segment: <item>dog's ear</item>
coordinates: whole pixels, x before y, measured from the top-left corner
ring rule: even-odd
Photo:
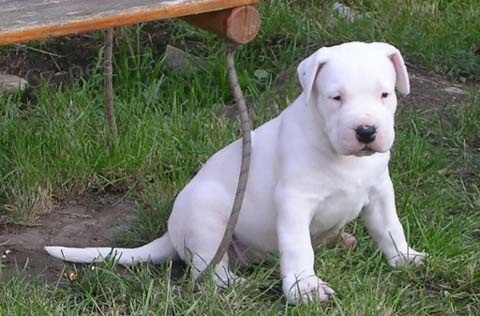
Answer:
[[[385,43],[372,43],[373,45],[377,45],[380,49],[384,50],[387,55],[391,60],[394,66],[396,73],[396,87],[399,92],[403,95],[408,95],[410,92],[410,85],[408,73],[405,65],[404,60],[399,50],[392,45]]]
[[[303,90],[304,95],[307,105],[310,100],[311,94],[315,80],[320,69],[322,64],[324,64],[327,60],[327,54],[328,48],[324,47],[319,49],[314,53],[302,61],[299,65],[297,69],[298,77]]]

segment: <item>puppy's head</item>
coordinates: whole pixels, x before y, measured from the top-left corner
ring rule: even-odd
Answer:
[[[394,115],[397,103],[395,88],[404,95],[408,94],[410,89],[408,75],[401,53],[394,46],[384,43],[368,43],[352,42],[337,46],[321,48],[312,55],[301,62],[298,68],[298,74],[303,90],[303,97],[307,105],[316,107],[323,123],[321,127],[327,135],[332,146],[337,153],[343,155],[364,156],[379,152],[387,152],[392,146],[394,139]]]

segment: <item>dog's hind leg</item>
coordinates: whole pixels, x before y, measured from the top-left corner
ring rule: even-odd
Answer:
[[[245,280],[232,272],[229,266],[229,261],[228,256],[229,255],[225,254],[221,261],[214,269],[211,273],[216,285],[221,288],[226,288],[234,284],[243,282]],[[193,279],[197,280],[201,273],[205,273],[207,277],[210,271],[205,271],[207,266],[210,261],[205,260],[202,256],[193,254],[191,260],[192,266],[191,271]]]
[[[180,194],[175,203],[173,211],[169,221],[169,233],[173,236],[174,246],[182,259],[186,262],[192,265],[191,270],[193,278],[197,279],[200,274],[203,273],[213,258],[223,237],[228,219],[229,212],[232,202],[229,194],[224,193],[223,188],[216,183],[208,182],[201,182],[191,186]],[[218,265],[213,270],[213,276],[217,285],[223,288],[241,280],[230,270],[228,253],[226,253]]]
[[[185,250],[186,257],[186,261],[192,263],[191,272],[194,279],[198,278],[200,274],[210,272],[205,270],[213,258],[222,239],[225,226],[226,225],[214,222],[219,222],[218,219],[210,218],[208,224],[201,230],[192,230],[187,242]],[[216,285],[222,288],[225,288],[235,283],[244,281],[231,271],[230,266],[228,251],[223,257],[219,264],[215,266],[212,272]]]

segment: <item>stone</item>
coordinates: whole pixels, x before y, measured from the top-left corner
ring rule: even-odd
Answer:
[[[449,87],[445,87],[444,90],[446,92],[452,94],[464,95],[468,93],[464,90],[458,87],[452,86]]]
[[[28,85],[28,81],[20,77],[14,75],[4,74],[0,74],[0,94],[7,93],[13,93],[18,91],[22,91],[26,89]]]
[[[335,2],[332,7],[332,9],[338,16],[339,17],[343,18],[350,22],[354,22],[355,20],[364,18],[365,17],[369,17],[369,15],[367,14],[362,14],[356,10],[353,9],[348,6],[338,2]]]
[[[165,68],[175,70],[182,72],[187,72],[195,68],[200,67],[201,69],[202,64],[201,60],[197,57],[189,54],[183,50],[173,46],[167,45],[165,52]]]

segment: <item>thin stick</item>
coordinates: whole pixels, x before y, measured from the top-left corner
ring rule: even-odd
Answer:
[[[251,125],[246,104],[239,84],[234,62],[234,55],[238,45],[233,43],[229,43],[227,54],[227,69],[231,86],[237,105],[242,128],[242,155],[240,173],[237,185],[237,189],[230,217],[227,224],[223,237],[215,255],[204,271],[209,271],[219,264],[232,243],[234,230],[239,216],[245,194],[249,171],[251,152]],[[197,281],[201,281],[204,272],[197,279]]]
[[[109,127],[110,135],[112,138],[112,140],[116,140],[118,135],[116,122],[113,104],[113,82],[112,78],[113,72],[112,58],[113,50],[113,29],[109,29],[105,31],[104,65],[104,78],[105,108]]]

